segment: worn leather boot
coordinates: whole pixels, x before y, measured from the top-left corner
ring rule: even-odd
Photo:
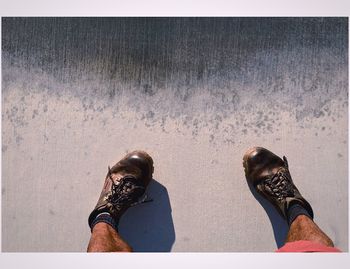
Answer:
[[[287,217],[287,212],[291,205],[298,203],[310,214],[311,218],[313,218],[313,211],[310,205],[302,196],[292,180],[288,167],[287,157],[283,156],[283,160],[279,157],[265,148],[259,147],[255,147],[248,150],[243,157],[243,164],[245,171],[245,173],[248,183],[252,185],[256,191],[272,203],[285,220]]]
[[[128,154],[116,164],[112,168],[108,167],[108,172],[106,176],[104,185],[99,199],[95,208],[90,215],[88,221],[90,227],[96,216],[107,211],[117,223],[122,215],[129,207],[146,201],[145,190],[152,178],[153,171],[154,171],[152,158],[145,152],[141,151],[135,151]]]

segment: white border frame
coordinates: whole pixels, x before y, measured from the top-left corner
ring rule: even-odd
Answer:
[[[102,0],[87,4],[88,0],[60,0],[56,1],[42,0],[0,0],[0,16],[86,16],[159,16],[163,17],[170,16],[239,16],[243,17],[252,16],[292,16],[349,17],[350,11],[350,0],[344,0],[215,0],[171,0]],[[350,253],[334,254],[298,254],[250,253],[172,253],[148,254],[144,253],[120,254],[52,253],[0,253],[0,267],[8,269],[15,268],[72,268],[92,268],[96,269],[101,267],[118,268],[205,268],[266,268],[270,269],[276,267],[285,269],[302,267],[319,268],[347,268],[350,263]]]

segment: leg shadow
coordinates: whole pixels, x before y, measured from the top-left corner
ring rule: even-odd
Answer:
[[[286,239],[289,228],[286,221],[282,218],[275,208],[271,205],[269,201],[264,198],[258,193],[257,192],[252,185],[248,183],[249,188],[256,200],[259,202],[266,212],[268,216],[272,226],[276,243],[278,248],[282,247],[285,243],[285,239]]]
[[[132,247],[135,252],[170,252],[173,244],[175,241],[175,232],[171,212],[171,207],[167,189],[160,183],[153,179],[147,188],[146,192],[153,201],[132,207],[124,214],[120,221],[119,228],[119,232],[124,240]]]

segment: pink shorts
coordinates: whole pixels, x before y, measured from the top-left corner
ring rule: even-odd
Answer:
[[[278,252],[341,252],[340,250],[334,247],[328,247],[324,245],[311,241],[300,240],[300,241],[291,242],[287,243],[282,247],[275,251]]]

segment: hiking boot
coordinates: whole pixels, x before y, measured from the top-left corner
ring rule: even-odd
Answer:
[[[90,228],[97,215],[105,212],[109,213],[114,220],[118,223],[120,218],[125,211],[130,207],[147,201],[147,197],[145,194],[145,190],[152,178],[153,170],[153,160],[146,152],[140,151],[135,151],[128,154],[116,164],[112,168],[108,167],[108,171],[100,197],[95,208],[90,215],[88,221]]]
[[[248,183],[252,185],[257,192],[273,204],[284,219],[287,219],[287,211],[293,204],[298,203],[310,214],[311,218],[313,218],[313,211],[310,205],[302,196],[292,180],[288,167],[287,157],[283,156],[283,160],[279,157],[265,148],[259,147],[255,147],[248,150],[243,157],[243,164],[245,171],[245,173]]]

